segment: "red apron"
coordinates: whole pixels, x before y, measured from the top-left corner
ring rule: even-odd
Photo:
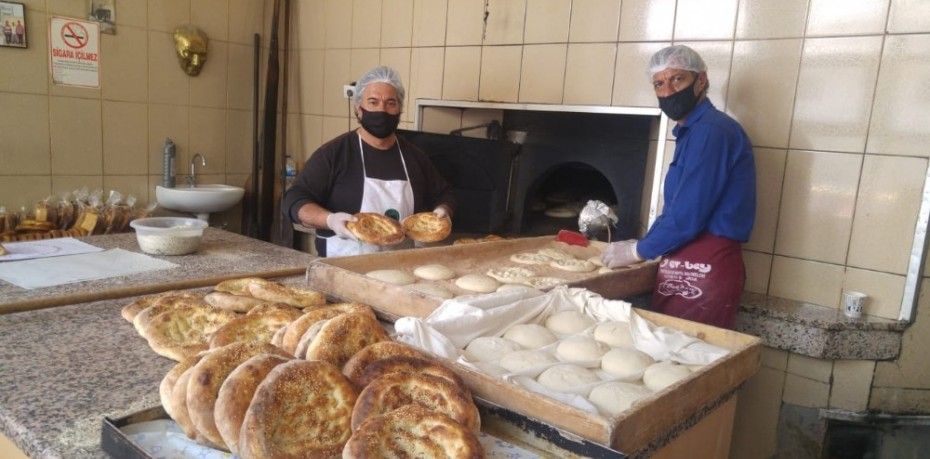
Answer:
[[[652,305],[658,312],[694,321],[729,329],[733,328],[745,280],[745,271],[742,259],[740,244],[736,241],[706,233],[674,252],[664,257],[659,265]]]

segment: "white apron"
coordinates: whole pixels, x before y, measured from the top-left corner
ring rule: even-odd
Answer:
[[[400,145],[398,140],[397,145],[406,180],[381,180],[368,177],[365,164],[363,143],[361,137],[358,135],[360,152],[363,169],[363,191],[360,212],[371,212],[383,215],[388,209],[395,209],[399,214],[398,220],[402,220],[406,217],[414,213],[414,201],[412,188],[409,181],[409,175]],[[407,241],[388,247],[384,247],[343,238],[334,235],[326,238],[326,257],[350,256],[387,250],[393,250],[412,247],[412,245]]]

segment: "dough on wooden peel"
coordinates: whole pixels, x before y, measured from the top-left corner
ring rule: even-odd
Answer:
[[[554,277],[541,276],[538,276],[527,279],[526,283],[530,286],[536,289],[541,290],[545,290],[567,282],[567,280],[562,278]]]
[[[449,236],[452,227],[451,220],[447,217],[440,217],[432,212],[422,212],[408,216],[402,221],[402,225],[407,236],[415,241],[422,242],[435,242],[443,240]]]
[[[440,285],[432,283],[417,283],[415,284],[411,284],[408,288],[412,289],[424,294],[437,297],[444,299],[450,299],[455,296],[453,292],[446,288]]]
[[[591,272],[598,268],[590,261],[574,259],[555,259],[548,264],[552,267],[566,271],[573,272]]]
[[[537,253],[553,260],[572,260],[576,258],[568,253],[560,249],[548,247],[540,249]]]
[[[383,269],[381,270],[377,270],[371,271],[365,274],[368,277],[387,283],[395,285],[407,285],[416,282],[416,278],[413,276],[403,271],[394,269]]]
[[[416,267],[412,273],[417,277],[427,280],[445,280],[453,278],[457,275],[455,272],[446,266],[439,264],[430,264]]]
[[[405,238],[404,231],[400,223],[393,219],[382,214],[366,212],[355,213],[356,222],[351,221],[346,223],[346,228],[361,241],[367,243],[381,246],[392,245],[402,242]]]
[[[491,268],[485,273],[489,276],[503,283],[512,283],[523,284],[530,278],[535,276],[535,272],[522,267],[513,266],[509,267],[499,267]]]
[[[539,253],[527,252],[520,252],[522,253],[517,253],[510,256],[510,260],[514,262],[522,264],[535,265],[547,264],[553,259],[549,257]]]
[[[458,287],[472,292],[485,293],[490,293],[495,291],[500,285],[497,281],[489,276],[481,274],[467,274],[456,279],[455,284]]]

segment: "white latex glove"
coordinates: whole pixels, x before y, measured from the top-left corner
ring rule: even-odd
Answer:
[[[342,212],[334,212],[327,215],[326,220],[327,227],[335,233],[337,237],[354,240],[358,240],[346,227],[346,223],[356,221],[356,218],[350,214]]]
[[[433,213],[440,218],[448,218],[449,216],[448,211],[446,207],[442,205],[440,205],[433,210]]]
[[[604,252],[602,260],[605,265],[610,268],[615,268],[627,266],[644,260],[639,257],[636,247],[638,242],[634,239],[631,240],[621,241],[610,244]]]

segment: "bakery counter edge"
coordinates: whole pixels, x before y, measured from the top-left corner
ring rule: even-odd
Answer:
[[[273,277],[303,274],[308,266],[316,257],[310,254],[283,247],[216,228],[206,228],[199,251],[189,255],[177,256],[150,256],[168,261],[178,266],[173,268],[105,279],[93,280],[44,288],[28,290],[0,280],[0,314],[151,293],[175,289],[184,289],[212,285],[226,279],[248,276]],[[134,232],[79,238],[84,242],[105,249],[120,249],[141,253]]]
[[[109,457],[100,447],[101,427],[104,416],[122,417],[160,404],[158,389],[161,380],[175,362],[156,354],[120,314],[121,308],[137,298],[129,297],[0,315],[0,431],[30,457],[72,458]],[[274,279],[287,285],[304,286],[304,275]],[[211,288],[205,287],[197,290],[207,292]]]

